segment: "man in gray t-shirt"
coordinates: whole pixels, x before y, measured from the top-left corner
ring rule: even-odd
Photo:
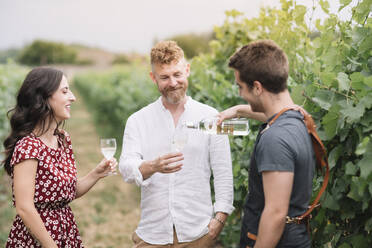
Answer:
[[[312,191],[312,181],[314,170],[315,160],[311,140],[303,121],[303,117],[298,111],[288,111],[283,114],[275,121],[273,125],[266,129],[267,124],[263,124],[260,132],[257,137],[253,154],[250,161],[249,180],[249,193],[245,204],[243,226],[242,239],[247,239],[246,233],[256,234],[258,231],[259,220],[265,205],[264,191],[262,181],[262,173],[270,171],[286,172],[290,172],[294,173],[292,189],[287,216],[294,217],[302,215],[307,209]],[[292,223],[285,226],[284,235],[279,242],[278,246],[283,243],[297,247],[306,247],[310,246],[310,239],[307,233],[305,225],[300,225]],[[247,242],[253,244],[253,242],[248,239]],[[267,121],[269,122],[274,116]]]
[[[306,212],[312,194],[312,182],[315,165],[315,157],[310,136],[304,123],[302,114],[293,110],[282,113],[269,127],[268,123],[263,124],[257,137],[249,168],[249,190],[244,209],[240,243],[240,248],[253,247],[257,248],[264,247],[311,247],[311,241],[305,223],[287,223],[286,217],[297,217]],[[283,109],[294,105],[287,87],[288,70],[289,70],[287,57],[278,45],[268,39],[251,43],[243,47],[230,58],[229,66],[234,69],[236,82],[239,87],[240,96],[251,105],[238,105],[221,112],[219,121],[239,116],[243,116],[269,122]]]

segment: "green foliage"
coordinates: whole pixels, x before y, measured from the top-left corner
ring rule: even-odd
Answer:
[[[97,124],[102,135],[116,137],[118,142],[122,143],[122,137],[126,121],[131,114],[155,100],[159,94],[155,86],[148,75],[149,69],[140,64],[132,64],[130,65],[113,67],[113,69],[104,73],[99,73],[91,72],[84,74],[77,75],[74,79],[74,85],[85,100],[94,117]]]
[[[4,139],[9,135],[10,130],[10,126],[9,121],[7,117],[7,113],[15,104],[15,97],[18,90],[24,79],[27,72],[27,69],[12,63],[7,63],[9,64],[0,65],[0,117],[1,115],[0,122],[0,160],[4,159],[2,152],[4,151],[3,144]],[[1,176],[4,170],[1,168],[0,171]]]
[[[18,60],[20,63],[28,65],[36,65],[57,64],[71,64],[76,62],[77,53],[76,50],[61,43],[52,42],[39,40],[36,40],[31,44],[23,49],[20,53]]]
[[[130,58],[125,54],[118,54],[120,55],[116,55],[112,63],[113,64],[129,64],[130,62]]]
[[[5,136],[9,133],[9,122],[6,117],[8,109],[9,111],[15,104],[15,97],[18,90],[26,74],[26,68],[19,66],[15,64],[9,63],[10,64],[0,65],[0,114],[3,118],[0,118],[0,140],[4,141]]]
[[[21,52],[17,49],[7,49],[9,50],[4,50],[0,51],[0,62],[1,64],[5,64],[9,61],[7,60],[13,60],[13,61],[19,56],[19,52]]]
[[[258,18],[248,19],[236,10],[226,12],[227,16],[225,23],[215,29],[217,39],[211,42],[211,52],[194,58],[192,62],[189,92],[195,99],[204,102],[221,110],[241,102],[233,85],[234,78],[231,70],[227,68],[227,60],[238,48],[252,40],[263,39],[271,39],[280,45],[287,54],[290,64],[290,76],[288,83],[294,101],[313,115],[318,127],[318,132],[328,149],[331,172],[329,186],[321,201],[323,206],[313,214],[316,216],[311,222],[314,247],[370,247],[372,243],[372,165],[372,38],[372,19],[370,15],[372,8],[372,0],[360,0],[356,6],[350,6],[351,0],[341,0],[340,11],[345,8],[352,8],[352,20],[342,21],[329,12],[329,4],[327,0],[315,1],[328,16],[324,21],[310,20],[317,28],[310,32],[309,25],[303,18],[308,9],[292,0],[281,0],[281,9],[262,9]],[[236,211],[230,217],[221,237],[224,247],[236,247],[239,240],[240,221],[244,199],[247,193],[249,159],[257,130],[257,123],[252,121],[251,134],[244,138],[231,138]],[[314,197],[322,180],[320,176],[314,180]]]
[[[213,33],[204,33],[200,34],[191,33],[187,34],[176,35],[167,39],[172,40],[173,40],[177,42],[177,43],[184,51],[186,57],[191,59],[192,58],[200,54],[209,52],[210,51],[208,43],[215,37],[213,37]]]

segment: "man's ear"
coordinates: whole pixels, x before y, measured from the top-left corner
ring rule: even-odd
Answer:
[[[155,84],[156,84],[156,79],[154,74],[151,70],[149,73],[150,77]]]
[[[188,77],[190,74],[190,65],[188,62],[186,65],[186,76]]]
[[[253,84],[253,91],[254,95],[258,96],[261,95],[264,89],[262,85],[259,81],[254,81]]]

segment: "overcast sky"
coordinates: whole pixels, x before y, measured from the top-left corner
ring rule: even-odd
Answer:
[[[20,47],[31,42],[35,39],[44,39],[69,43],[79,43],[118,52],[131,52],[148,53],[154,38],[163,39],[175,34],[191,32],[202,32],[212,30],[214,25],[221,25],[225,19],[225,10],[236,9],[244,13],[246,17],[257,17],[261,6],[279,6],[279,0],[0,0],[0,49],[6,49],[14,47]],[[314,0],[296,0],[311,8]],[[330,7],[335,11],[338,5],[334,4]],[[339,2],[334,0],[328,2]]]

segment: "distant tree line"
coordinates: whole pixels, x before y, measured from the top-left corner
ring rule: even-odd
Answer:
[[[6,63],[10,59],[17,62],[21,64],[33,66],[53,64],[90,64],[93,62],[85,59],[78,59],[78,53],[77,49],[73,46],[66,45],[60,42],[47,41],[43,40],[35,40],[30,44],[21,49],[12,49],[0,51],[0,63]]]
[[[173,40],[177,42],[177,43],[184,51],[186,58],[191,59],[196,56],[206,53],[210,52],[210,48],[209,43],[211,40],[215,39],[215,35],[214,32],[207,32],[203,33],[194,33],[180,34],[168,37],[166,40]],[[156,39],[155,39],[153,43],[156,43],[160,40]]]
[[[36,40],[20,49],[11,49],[0,51],[0,63],[6,63],[10,59],[21,64],[33,66],[53,64],[91,64],[94,62],[88,59],[80,59],[78,55],[81,48],[85,46],[73,45],[67,45],[63,43],[43,40]],[[207,32],[205,33],[189,33],[176,35],[166,38],[170,40],[175,40],[184,51],[186,58],[191,59],[196,56],[201,54],[210,52],[209,42],[215,38],[214,32]],[[138,59],[139,55],[132,57],[134,56],[122,53],[116,55],[111,64],[128,64]],[[159,42],[155,38],[154,43]]]
[[[39,40],[35,40],[33,43],[25,47],[19,54],[18,61],[23,64],[30,65],[37,65],[56,64],[60,64],[75,63],[77,56],[77,52],[73,49],[61,43],[46,41]]]

